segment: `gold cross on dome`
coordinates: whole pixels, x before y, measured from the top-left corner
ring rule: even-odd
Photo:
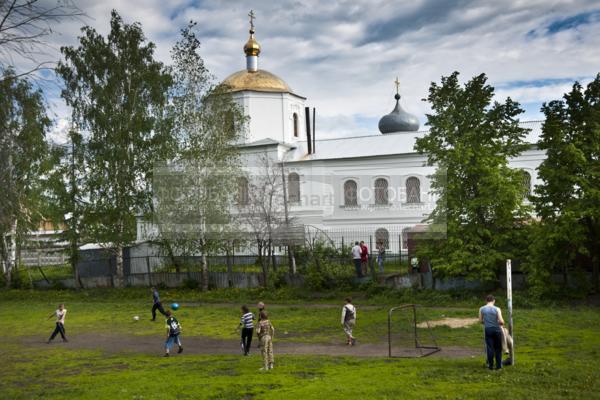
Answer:
[[[252,29],[254,28],[254,24],[253,23],[254,19],[256,19],[255,14],[253,10],[249,10],[251,11],[248,14],[248,15],[250,18],[250,24]]]
[[[399,89],[400,83],[398,77],[396,77],[396,80],[394,82],[396,86],[396,89],[398,95],[399,93]]]

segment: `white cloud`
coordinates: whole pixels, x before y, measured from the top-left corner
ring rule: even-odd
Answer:
[[[590,0],[552,1],[544,0],[491,2],[482,0],[459,0],[455,2],[440,2],[435,0],[403,1],[375,0],[353,1],[283,0],[276,2],[264,0],[234,2],[214,0],[198,2],[182,0],[164,2],[160,0],[104,1],[82,0],[78,4],[91,18],[87,22],[103,34],[107,34],[111,8],[115,8],[127,22],[140,21],[148,39],[157,44],[156,56],[164,62],[169,62],[169,52],[180,30],[189,19],[197,20],[202,47],[201,52],[209,69],[220,79],[245,66],[242,48],[248,34],[247,11],[253,7],[256,12],[257,37],[263,48],[259,65],[284,78],[298,94],[308,97],[307,104],[316,107],[323,135],[365,133],[365,126],[359,121],[372,120],[371,133],[377,133],[377,119],[393,109],[394,77],[400,76],[403,108],[418,115],[423,123],[428,107],[421,99],[426,96],[430,83],[455,70],[461,71],[461,79],[466,80],[482,72],[488,75],[490,83],[500,87],[497,91],[498,98],[509,96],[529,106],[527,116],[540,117],[532,104],[559,98],[571,85],[569,79],[594,76],[600,69],[600,24],[597,17],[574,27],[548,34],[547,27],[554,22],[599,9],[597,2]],[[52,38],[55,47],[77,44],[79,21],[69,21],[55,28],[61,34]],[[538,87],[511,87],[510,82],[543,80],[566,79],[559,84],[551,83]],[[66,108],[58,106],[59,117],[66,118]]]

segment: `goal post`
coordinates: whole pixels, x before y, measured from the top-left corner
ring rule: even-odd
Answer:
[[[435,337],[427,320],[421,321],[419,312],[420,306],[415,304],[408,304],[391,308],[388,312],[388,356],[391,358],[409,358],[424,357],[440,351],[441,349],[438,345]]]

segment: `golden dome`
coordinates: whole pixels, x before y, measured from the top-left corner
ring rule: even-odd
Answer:
[[[229,91],[234,92],[248,90],[252,91],[271,92],[292,93],[291,89],[282,79],[267,71],[258,69],[260,70],[254,71],[242,70],[232,74],[225,79],[222,84],[229,86]]]
[[[244,53],[248,56],[258,56],[260,53],[261,48],[259,43],[256,40],[254,36],[254,31],[252,28],[250,31],[250,36],[248,40],[245,44],[243,50],[244,48]]]

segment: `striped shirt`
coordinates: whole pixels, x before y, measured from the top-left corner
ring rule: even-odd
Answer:
[[[253,328],[254,326],[253,322],[255,318],[253,314],[254,313],[249,312],[244,314],[243,314],[241,318],[240,325],[245,328]]]

